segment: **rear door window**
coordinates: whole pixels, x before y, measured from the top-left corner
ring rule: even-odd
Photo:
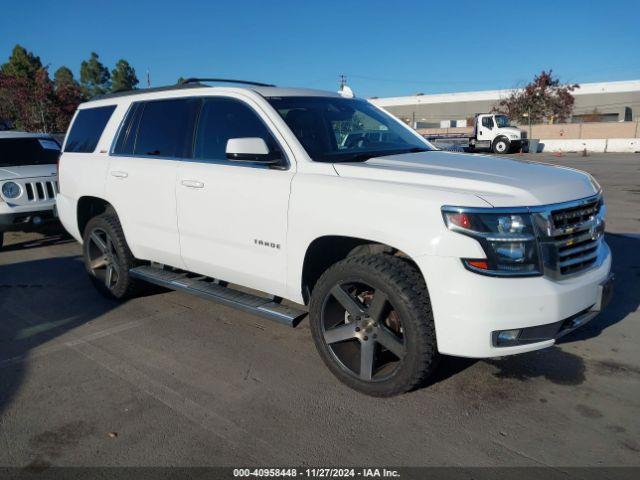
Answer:
[[[45,165],[56,164],[60,153],[60,145],[52,138],[4,138],[0,140],[0,167],[4,167],[34,165]]]
[[[190,158],[192,154],[195,122],[202,100],[194,98],[185,99],[178,99],[144,102],[143,109],[141,113],[133,150],[134,155],[149,156],[155,156],[167,158]]]
[[[137,133],[141,115],[144,110],[144,102],[136,102],[131,105],[123,122],[120,128],[116,142],[113,148],[113,153],[117,155],[132,155],[134,151],[135,143],[137,137]]]
[[[109,106],[83,109],[78,112],[69,133],[65,146],[64,152],[85,153],[90,153],[94,151],[107,123],[115,109],[115,105]]]

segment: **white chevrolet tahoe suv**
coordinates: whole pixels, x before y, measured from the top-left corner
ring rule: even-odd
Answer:
[[[600,187],[590,175],[576,170],[505,158],[438,151],[413,130],[368,101],[323,91],[282,88],[248,82],[242,87],[211,86],[189,81],[180,86],[116,95],[81,104],[67,134],[60,162],[59,216],[64,226],[83,246],[86,270],[96,286],[107,295],[120,299],[134,295],[145,282],[185,291],[293,325],[306,313],[302,305],[308,305],[312,334],[320,356],[336,377],[353,388],[370,395],[387,396],[413,389],[434,371],[440,354],[479,358],[509,355],[552,346],[556,339],[593,318],[611,296],[611,253],[603,238],[605,208]],[[381,131],[385,135],[364,135],[361,142],[343,142],[350,132]]]
[[[0,136],[0,248],[2,248],[5,231],[26,231],[37,230],[44,224],[55,220],[55,197],[58,190],[56,165],[60,152],[60,146],[56,140],[49,135],[10,131],[1,131]]]

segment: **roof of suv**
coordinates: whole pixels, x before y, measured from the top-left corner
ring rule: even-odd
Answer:
[[[255,92],[265,97],[313,96],[314,97],[341,97],[340,93],[322,90],[299,88],[287,88],[272,86],[258,86],[254,85],[246,86],[210,86],[200,83],[188,83],[176,85],[118,92],[97,96],[88,102],[124,97],[172,91],[183,91],[189,89],[209,90],[212,89],[237,90],[246,90]]]

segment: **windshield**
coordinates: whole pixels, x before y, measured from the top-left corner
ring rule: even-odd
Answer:
[[[496,115],[495,118],[497,126],[500,128],[510,127],[508,117],[505,115]]]
[[[365,100],[329,97],[274,97],[267,99],[279,113],[313,160],[321,162],[338,162],[361,161],[378,156],[432,150],[426,142],[399,124],[391,117],[378,109]]]
[[[56,164],[60,153],[60,146],[53,138],[5,138],[0,140],[0,167],[5,167],[35,165],[41,165]]]

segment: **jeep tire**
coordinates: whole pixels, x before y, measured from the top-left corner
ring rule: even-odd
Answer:
[[[385,254],[351,256],[333,265],[319,279],[313,291],[310,304],[310,321],[313,338],[321,358],[336,377],[351,388],[371,396],[386,397],[409,391],[417,386],[433,373],[439,360],[432,312],[425,282],[417,268],[405,259]]]
[[[129,270],[139,264],[131,252],[126,242],[119,220],[113,211],[109,211],[93,218],[87,223],[83,236],[83,253],[85,268],[95,287],[106,297],[114,299],[125,299],[135,296],[139,290],[140,282],[130,276]]]

